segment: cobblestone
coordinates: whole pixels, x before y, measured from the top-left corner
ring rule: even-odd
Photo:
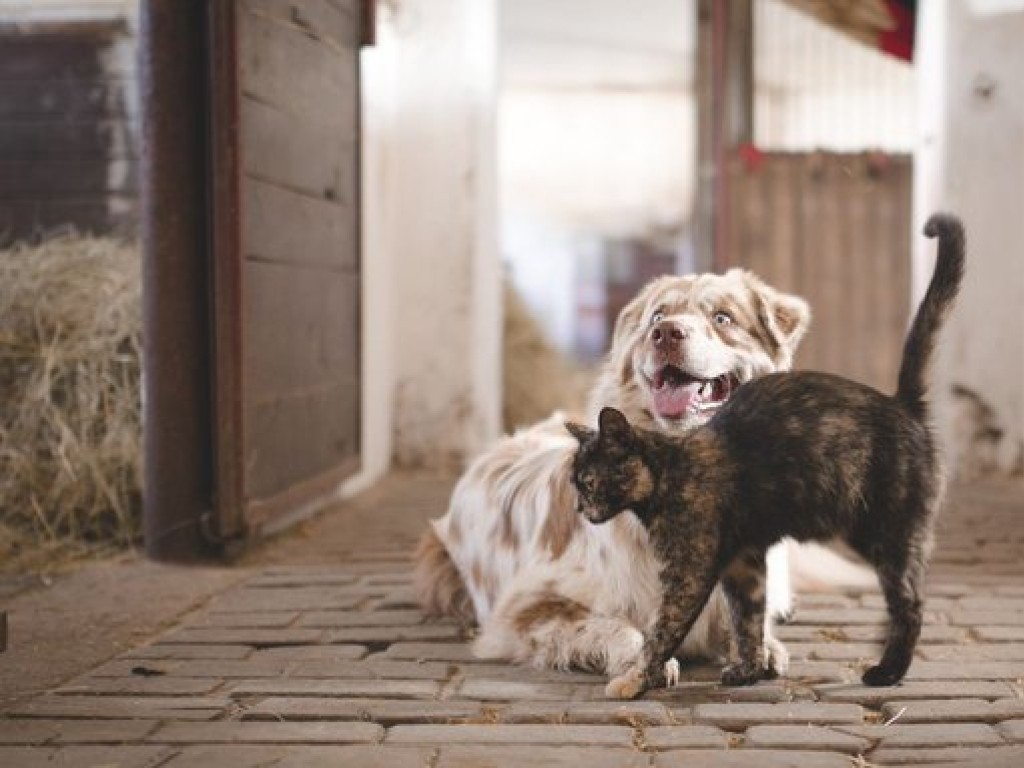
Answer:
[[[462,698],[492,701],[526,700],[531,701],[563,701],[577,697],[578,687],[566,684],[554,684],[523,682],[505,680],[471,679],[465,681],[458,690],[457,695]]]
[[[887,721],[894,718],[903,723],[998,722],[1012,718],[1024,717],[1024,699],[1003,699],[992,702],[978,699],[940,699],[932,700],[886,703],[881,710],[882,718]]]
[[[991,725],[976,723],[946,723],[939,725],[897,724],[884,725],[837,726],[838,730],[868,739],[882,747],[903,748],[957,746],[983,746],[1000,745],[1005,742]]]
[[[236,696],[264,695],[269,696],[329,696],[434,698],[440,691],[440,685],[436,681],[416,680],[349,680],[343,679],[325,680],[280,679],[246,681],[234,685],[230,690],[231,695]]]
[[[888,701],[901,700],[947,698],[973,698],[996,699],[1016,696],[1014,690],[1007,682],[989,681],[963,681],[951,686],[949,682],[933,681],[909,681],[893,687],[870,687],[857,684],[827,684],[815,687],[815,691],[823,701],[834,702],[853,702],[877,708]]]
[[[971,490],[945,519],[929,589],[927,622],[906,682],[889,689],[860,685],[860,672],[880,655],[885,603],[878,592],[800,595],[794,622],[778,629],[789,642],[793,661],[788,677],[745,688],[722,688],[719,664],[686,663],[682,685],[630,702],[607,701],[602,676],[475,660],[461,626],[424,620],[414,606],[407,555],[425,518],[443,507],[443,497],[416,484],[407,497],[354,503],[343,515],[324,517],[321,532],[303,542],[283,538],[275,550],[295,562],[254,566],[240,581],[142,645],[9,709],[0,720],[0,766],[113,765],[123,768],[321,768],[533,766],[737,768],[850,768],[857,765],[920,765],[978,759],[1024,761],[1024,684],[1024,538],[1008,542],[991,519],[1024,515],[1024,500],[1009,502],[997,491]]]
[[[643,743],[647,748],[659,750],[678,748],[696,749],[701,748],[726,748],[729,743],[728,735],[720,729],[713,726],[693,725],[683,726],[664,726],[645,728],[643,736]]]
[[[243,718],[248,720],[289,721],[320,720],[367,720],[387,725],[402,723],[446,723],[454,721],[483,720],[483,710],[480,702],[458,701],[445,702],[395,699],[321,698],[302,698],[272,697],[263,700],[245,711]]]
[[[205,722],[201,723],[173,723],[163,726],[150,736],[148,740],[155,743],[181,743],[190,744],[213,743],[325,743],[336,744],[359,743],[377,743],[383,738],[385,730],[379,724],[359,722]]]
[[[745,730],[743,741],[745,747],[765,749],[810,750],[820,750],[853,754],[860,754],[868,750],[872,742],[865,738],[841,732],[833,728],[811,725],[754,725]]]
[[[646,768],[650,765],[650,755],[623,748],[578,746],[564,747],[540,746],[518,747],[490,746],[456,746],[439,749],[436,768],[481,768],[485,767],[548,768]]]
[[[570,702],[555,703],[535,701],[516,701],[500,712],[502,722],[517,723],[552,723],[611,724],[648,725],[666,725],[673,722],[673,716],[663,703],[651,701],[616,702],[612,701]]]
[[[1000,723],[997,727],[999,733],[1008,741],[1016,743],[1024,742],[1024,719],[1013,719]]]
[[[807,751],[785,750],[752,750],[695,750],[673,751],[657,754],[652,765],[656,768],[852,768],[849,755]]]
[[[185,626],[200,628],[283,628],[293,624],[300,614],[296,612],[254,612],[248,613],[239,612],[235,613],[211,613],[195,618]]]
[[[424,768],[437,758],[436,749],[388,748],[379,745],[361,746],[270,745],[215,745],[191,746],[180,750],[166,768],[278,768]]]
[[[633,746],[634,729],[623,726],[559,725],[520,725],[498,724],[494,725],[396,725],[387,730],[386,744],[487,744],[532,745]]]
[[[184,628],[162,637],[161,642],[167,644],[182,643],[191,645],[200,644],[214,644],[264,646],[283,645],[287,646],[318,643],[324,638],[325,630],[287,628],[281,629],[236,628]]]
[[[730,730],[741,729],[752,724],[788,724],[797,723],[821,725],[843,723],[861,723],[863,715],[861,707],[854,704],[826,704],[814,702],[795,702],[778,704],[698,704],[693,711],[694,722],[713,724]]]
[[[871,765],[917,765],[940,764],[954,766],[958,768],[1016,768],[1024,763],[1024,750],[1007,747],[939,747],[935,748],[880,748],[871,753]]]
[[[217,645],[176,643],[178,644],[157,644],[141,647],[127,651],[122,657],[126,659],[174,660],[216,660],[241,659],[247,657],[253,652],[253,647],[246,645]]]
[[[117,766],[117,768],[156,768],[163,765],[173,752],[165,747],[123,746],[83,746],[52,748],[28,747],[0,747],[0,765],[15,768],[82,768],[86,766]]]
[[[8,713],[15,717],[108,719],[135,718],[189,720],[211,720],[231,704],[229,699],[220,697],[157,697],[87,696],[48,695],[15,707]]]
[[[197,678],[184,678],[134,676],[122,678],[81,678],[58,689],[57,693],[63,694],[144,695],[200,695],[210,693],[222,686],[223,682],[220,678],[201,679]]]
[[[1024,662],[1024,644],[1008,643],[995,643],[991,644],[957,645],[948,646],[944,645],[922,646],[919,650],[919,657],[929,661],[1019,661]]]

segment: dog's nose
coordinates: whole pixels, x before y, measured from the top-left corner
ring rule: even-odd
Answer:
[[[651,332],[651,338],[656,348],[662,349],[676,346],[688,335],[686,331],[677,324],[670,321],[663,321],[654,326]]]

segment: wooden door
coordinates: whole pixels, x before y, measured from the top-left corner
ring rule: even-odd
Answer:
[[[805,297],[812,307],[812,325],[797,355],[796,368],[830,371],[868,384],[888,393],[894,391],[910,307],[912,159],[907,156],[875,153],[843,154],[821,153],[770,153],[752,160],[735,158],[730,168],[730,192],[727,233],[728,265],[749,268],[776,287]]]
[[[363,0],[237,0],[211,4],[212,54],[214,309],[217,516],[221,536],[256,535],[306,510],[333,492],[359,465],[359,49],[363,35]]]

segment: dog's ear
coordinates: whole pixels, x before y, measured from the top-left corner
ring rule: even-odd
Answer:
[[[769,286],[751,273],[745,273],[746,282],[754,297],[757,309],[758,320],[770,337],[776,348],[775,361],[780,369],[788,369],[792,364],[793,358],[800,343],[808,329],[811,318],[810,307],[805,300],[797,296],[781,292]]]
[[[565,424],[566,430],[582,444],[593,438],[596,434],[596,431],[588,427],[568,420]]]
[[[600,436],[621,444],[628,444],[633,439],[634,435],[632,427],[622,412],[612,407],[604,407],[600,413],[599,420]]]

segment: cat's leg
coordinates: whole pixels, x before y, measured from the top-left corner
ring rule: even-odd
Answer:
[[[911,537],[908,544],[891,543],[873,548],[866,555],[876,568],[885,598],[890,622],[880,663],[866,670],[862,677],[863,684],[871,686],[887,686],[897,684],[909,669],[921,630],[923,615],[923,602],[922,587],[931,546],[930,531],[921,531]]]
[[[795,608],[795,597],[792,587],[790,568],[790,539],[783,539],[768,549],[766,558],[767,568],[766,596],[767,610],[770,619],[785,623],[792,619]]]
[[[738,660],[724,668],[722,675],[722,684],[730,686],[749,685],[785,672],[788,665],[788,656],[783,645],[775,640],[770,631],[771,623],[766,614],[766,557],[763,551],[752,549],[744,552],[732,562],[722,577],[722,584],[729,606],[738,655]]]
[[[651,688],[664,687],[667,681],[666,675],[673,676],[677,666],[670,663],[674,653],[690,630],[708,601],[717,581],[717,572],[712,562],[699,557],[699,553],[679,552],[675,562],[666,564],[662,576],[665,592],[657,622],[647,638],[637,663],[625,673],[613,679],[606,687],[606,694],[609,698],[632,699]]]

